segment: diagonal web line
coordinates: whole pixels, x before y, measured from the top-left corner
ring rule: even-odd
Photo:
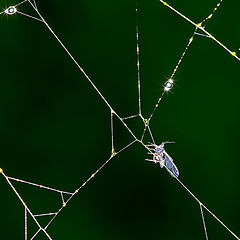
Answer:
[[[87,74],[76,60],[63,43],[55,33],[39,12],[34,6],[31,1],[28,0],[28,1],[36,12],[42,21],[46,26],[51,33],[61,46],[67,54],[72,60],[78,68],[83,74],[88,81],[92,86],[101,98],[109,108],[116,116],[122,123],[135,140],[138,140],[131,130],[120,116],[115,112],[110,104],[102,94]]]
[[[36,9],[38,9],[37,5],[35,0],[32,0],[33,4]]]
[[[39,228],[33,236],[32,236],[30,240],[32,240],[40,233],[40,229]]]
[[[13,6],[16,7],[17,7],[21,5],[26,2],[28,2],[28,0],[23,0],[23,1]]]
[[[112,115],[116,115],[116,116],[130,133],[133,137],[134,141],[129,144],[119,151],[114,154],[111,155],[109,159],[86,180],[70,197],[63,205],[50,221],[44,229],[46,230],[51,223],[67,204],[78,191],[90,181],[104,166],[116,155],[130,146],[134,143],[137,142],[141,143],[144,147],[148,150],[148,149],[141,140],[137,139],[137,137],[133,134],[131,130],[120,116],[113,110],[111,106],[98,89],[89,77],[81,67],[65,46],[57,36],[39,12],[32,3],[32,2],[28,0],[28,1],[36,12],[42,21],[53,35],[68,55],[73,61],[75,64],[84,75],[93,87],[97,92],[98,94],[109,108],[110,108],[111,112]]]
[[[199,204],[200,208],[201,215],[203,226],[206,239],[207,240],[208,240],[208,235],[206,225],[203,211],[202,206],[202,204]]]
[[[38,21],[42,22],[42,20],[28,14],[22,12],[18,10],[17,13],[18,13],[22,15],[33,19]]]
[[[73,193],[65,191],[60,190],[53,188],[41,185],[42,184],[38,184],[34,183],[19,179],[11,177],[8,177],[8,179],[19,182],[30,185],[41,188],[56,192],[61,193],[72,195]]]
[[[49,226],[57,216],[63,209],[63,208],[67,206],[68,202],[71,201],[71,200],[75,195],[76,194],[89,182],[93,179],[96,175],[97,174],[111,161],[111,159],[126,149],[138,141],[134,141],[130,143],[114,154],[111,155],[96,171],[88,177],[86,181],[85,181],[75,190],[74,194],[70,196],[63,206],[59,209],[59,211],[55,213],[55,215],[46,226],[45,228],[46,230]]]
[[[137,141],[142,144],[142,146],[146,148],[148,151],[148,148],[142,141],[138,139],[132,131],[124,121],[117,113],[106,99],[87,74],[80,65],[69,51],[67,48],[55,33],[43,17],[39,12],[34,6],[31,1],[28,0],[28,1],[36,12],[40,18],[46,26],[51,33],[61,46],[67,54],[72,60],[78,68],[83,74],[88,81],[98,94],[104,102],[109,108],[114,115],[118,118],[127,130],[132,136],[134,139],[134,141]]]

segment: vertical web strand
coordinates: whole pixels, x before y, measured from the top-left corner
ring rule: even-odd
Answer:
[[[112,146],[111,150],[111,154],[114,155],[115,154],[114,143],[114,132],[113,117],[114,112],[111,108],[111,146]]]
[[[24,228],[25,232],[25,240],[29,239],[28,238],[28,227],[27,220],[28,222],[27,215],[27,210],[25,206],[24,210],[25,216],[24,215],[25,223],[25,230]]]
[[[137,71],[137,75],[138,93],[138,112],[141,118],[144,118],[142,117],[141,102],[141,83],[140,66],[140,55],[139,38],[139,15],[138,0],[136,0],[136,53]]]

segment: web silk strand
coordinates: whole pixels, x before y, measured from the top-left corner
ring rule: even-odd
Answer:
[[[195,28],[194,32],[190,38],[186,47],[178,61],[177,64],[174,69],[170,77],[170,79],[173,79],[178,69],[184,58],[186,54],[189,49],[189,48],[193,41],[199,27],[199,26],[203,26],[204,22],[206,24],[208,20],[209,20],[212,18],[219,8],[222,2],[222,0],[220,0],[217,4],[216,6],[210,14],[199,24],[195,24]],[[163,91],[162,95],[160,97],[157,102],[157,103],[154,108],[153,112],[150,117],[149,120],[152,118],[160,103],[165,92]],[[211,38],[211,36],[207,35],[205,35],[206,37]],[[162,1],[160,1],[166,5],[167,3]],[[233,52],[230,51],[232,55]]]
[[[93,82],[87,74],[79,64],[62,42],[55,33],[39,12],[34,6],[30,0],[28,0],[28,1],[36,12],[42,21],[46,26],[51,33],[61,46],[67,54],[72,60],[78,68],[83,74],[88,81],[92,86],[101,98],[109,108],[110,110],[114,112],[115,116],[120,120],[125,127],[135,140],[138,140],[131,130],[118,114],[114,111],[110,104],[105,98],[100,91]]]
[[[136,48],[137,64],[137,74],[138,90],[138,106],[139,116],[142,117],[141,102],[141,83],[140,66],[140,55],[139,38],[139,25],[138,21],[139,16],[138,11],[139,11],[138,4],[138,0],[136,2]]]
[[[28,222],[27,216],[27,212],[28,214],[26,207],[24,209],[25,216],[24,220],[25,218],[25,240],[29,239],[28,238],[28,227],[27,220]]]
[[[201,203],[200,205],[199,203],[201,215],[204,231],[206,240],[208,240],[208,235],[206,225],[203,211]]]
[[[138,17],[138,1],[136,4],[136,40],[137,74],[138,100],[138,115],[122,118],[115,112],[110,104],[103,95],[77,61],[41,15],[38,10],[35,0],[33,0],[33,4],[30,0],[25,0],[15,5],[15,7],[27,2],[29,2],[38,15],[40,19],[34,17],[30,15],[18,11],[16,12],[28,17],[43,22],[48,29],[64,50],[88,81],[111,111],[111,134],[112,152],[110,157],[92,174],[80,186],[74,193],[66,192],[37,184],[14,178],[8,177],[2,172],[1,172],[12,189],[24,207],[25,215],[25,240],[26,240],[28,236],[27,220],[28,214],[31,216],[39,228],[38,230],[31,239],[34,239],[40,231],[44,232],[48,239],[52,239],[46,231],[49,226],[56,217],[73,197],[76,194],[106,166],[112,158],[135,143],[138,142],[149,151],[150,151],[147,145],[142,142],[147,128],[154,144],[155,142],[149,124],[164,95],[165,91],[163,91],[157,102],[149,119],[144,119],[142,115],[141,83],[140,66],[139,30]],[[10,180],[17,181],[46,189],[60,193],[63,204],[61,208],[56,213],[46,213],[34,215],[28,207],[12,184]],[[217,5],[213,10],[201,23],[197,24],[190,19],[162,0],[159,1],[188,22],[195,26],[195,30],[186,47],[178,61],[172,73],[171,78],[174,77],[185,55],[193,41],[194,37],[197,35],[202,35],[211,39],[223,48],[239,61],[240,59],[236,54],[219,41],[204,28],[207,23],[212,17],[218,9],[222,2],[222,0],[219,1]],[[124,126],[132,136],[134,140],[116,153],[114,149],[114,133],[113,118],[114,114],[121,121]],[[229,232],[237,239],[239,239],[222,221],[200,202],[200,200],[177,178],[175,178],[187,192],[191,195],[193,199],[199,203],[200,209],[206,240],[208,240],[208,235],[203,210],[203,208],[213,217]],[[136,117],[141,117],[145,124],[144,130],[140,141],[124,121],[124,120]],[[36,218],[37,217],[53,215],[53,217],[43,229]],[[63,194],[69,194],[70,196],[65,202]],[[205,35],[196,32],[199,28]],[[1,12],[2,15],[5,12]]]
[[[32,212],[30,210],[27,205],[23,200],[17,191],[8,178],[4,173],[3,171],[2,174],[14,192],[18,198],[21,202],[25,209],[27,209],[28,212],[32,218],[39,228],[39,231],[42,230],[48,238],[48,239],[52,240],[52,239],[46,231],[47,230],[43,229],[37,220],[34,216]]]
[[[197,24],[187,17],[178,11],[170,5],[162,0],[159,0],[162,4],[166,6],[178,15],[202,31],[207,35],[220,46],[233,56],[235,58],[239,61],[240,61],[240,59],[236,54],[236,52],[232,51],[228,48],[222,43],[218,40],[211,34],[201,26],[201,22],[200,24]]]

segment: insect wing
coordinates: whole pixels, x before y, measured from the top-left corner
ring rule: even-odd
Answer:
[[[170,174],[173,177],[177,178],[179,176],[179,172],[176,166],[173,162],[173,160],[166,151],[165,153],[164,151],[163,156],[163,157],[165,161],[165,166],[167,170]]]

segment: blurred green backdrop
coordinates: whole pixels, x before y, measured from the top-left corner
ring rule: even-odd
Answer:
[[[95,171],[109,157],[111,149],[110,126],[110,111],[43,24],[18,14],[13,16],[0,15],[1,39],[0,124],[1,146],[0,165],[7,175],[72,192]],[[239,97],[240,79],[240,63],[229,54],[209,39],[197,36],[176,74],[174,88],[163,99],[152,121],[152,131],[157,144],[167,139],[177,143],[166,147],[179,169],[181,179],[200,199],[209,208],[235,232],[240,235],[239,206],[240,197],[239,190],[240,185],[238,169],[240,165],[239,140],[240,101]],[[167,172],[156,165],[143,160],[148,156],[142,146],[136,144],[113,159],[69,204],[48,229],[53,239],[83,239],[87,240],[102,239],[130,240],[181,239],[204,239],[199,206]],[[135,22],[135,1],[129,0],[116,1],[106,0],[48,0],[36,0],[41,13],[106,98],[121,116],[137,114],[137,92]],[[143,114],[148,117],[161,92],[162,86],[173,70],[195,28],[155,0],[139,0],[139,19]],[[0,219],[1,239],[24,239],[24,209],[2,176],[1,178]],[[206,29],[237,53],[240,46],[239,12],[240,2],[236,0],[225,1]],[[61,205],[60,195],[15,183],[16,187],[34,213],[55,212]],[[215,0],[190,1],[184,0],[168,2],[194,21],[199,22],[217,5]],[[206,220],[210,239],[234,239],[207,213]],[[115,131],[114,138],[116,150],[120,149],[131,141],[131,137],[119,122],[115,121]],[[132,120],[127,123],[138,136],[142,130],[142,123],[138,120]],[[18,7],[21,12],[35,15],[27,3]],[[15,0],[0,0],[1,9],[19,2]],[[29,220],[29,235],[34,234],[35,225]],[[43,234],[35,239],[47,239]]]

